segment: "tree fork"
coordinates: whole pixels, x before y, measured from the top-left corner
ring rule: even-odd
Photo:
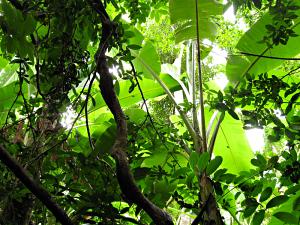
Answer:
[[[100,76],[100,88],[102,96],[113,115],[117,125],[117,134],[115,142],[111,150],[111,154],[115,160],[116,164],[116,171],[118,182],[122,192],[126,197],[127,199],[141,207],[151,218],[156,225],[173,225],[173,221],[169,214],[155,205],[147,198],[143,194],[136,185],[134,178],[131,172],[126,152],[127,144],[127,126],[126,119],[114,89],[112,76],[109,72],[105,53],[108,47],[109,40],[114,32],[114,24],[110,19],[101,1],[91,1],[90,2],[95,11],[100,15],[102,26],[102,35],[97,54],[95,55],[97,64],[96,71]]]

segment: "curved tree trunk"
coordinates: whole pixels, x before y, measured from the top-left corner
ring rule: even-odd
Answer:
[[[128,200],[136,204],[148,214],[156,225],[173,225],[172,218],[166,212],[155,205],[147,198],[143,194],[136,185],[134,178],[131,172],[126,152],[127,144],[127,126],[126,119],[114,89],[113,80],[108,68],[106,55],[105,54],[109,46],[110,40],[114,32],[114,24],[110,19],[101,1],[90,0],[91,5],[99,15],[102,23],[102,35],[96,58],[97,66],[96,70],[100,76],[100,88],[102,96],[113,115],[117,125],[117,135],[116,140],[111,150],[111,154],[115,160],[116,164],[116,171],[118,182],[123,193]]]

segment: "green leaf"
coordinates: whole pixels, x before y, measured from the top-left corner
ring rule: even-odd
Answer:
[[[261,225],[262,221],[264,220],[265,214],[265,210],[261,210],[257,212],[256,212],[253,217],[252,221],[252,225]]]
[[[256,206],[250,206],[245,208],[244,213],[244,217],[247,218],[251,216],[255,211],[258,205],[254,205]]]
[[[166,160],[168,156],[168,153],[164,147],[156,149],[153,153],[152,151],[152,155],[148,157],[142,162],[141,167],[145,167],[150,168],[155,166],[159,166],[163,164]]]
[[[288,200],[290,198],[284,195],[280,195],[282,196],[277,196],[273,198],[267,203],[266,208],[266,209],[278,206],[282,204]]]
[[[273,215],[273,216],[285,223],[290,224],[298,224],[298,220],[297,217],[296,217],[292,214],[288,212],[278,212]]]
[[[130,49],[134,50],[138,50],[142,48],[140,45],[135,45],[134,44],[126,46]]]
[[[258,55],[281,57],[295,57],[300,51],[300,47],[298,44],[300,41],[300,36],[296,37],[291,37],[286,45],[281,45],[273,46],[270,48],[264,43],[260,43],[264,36],[267,36],[267,32],[266,25],[272,24],[272,16],[267,12],[263,17],[256,22],[242,37],[239,41],[236,47],[239,51],[243,52],[252,53]],[[265,58],[262,58],[258,56],[235,56],[230,56],[226,66],[226,74],[229,80],[233,82],[242,81],[245,77],[248,72],[251,75],[257,75],[266,72],[275,68],[282,64],[285,60],[277,60]],[[300,34],[300,18],[298,17],[294,22],[295,25],[293,29],[295,33]],[[298,9],[297,13],[299,14],[300,12]]]
[[[128,119],[136,124],[140,124],[144,122],[146,118],[147,114],[144,110],[137,108],[129,108],[125,110],[124,109],[125,114],[130,118]]]
[[[251,166],[250,160],[254,155],[244,131],[242,121],[233,119],[231,116],[226,115],[221,125],[221,129],[217,136],[216,142],[214,147],[214,151],[215,155],[222,156],[223,160],[221,168],[227,168],[229,173],[237,174],[242,171],[250,170]],[[205,118],[211,118],[212,113],[207,110],[205,114]]]
[[[264,190],[261,194],[260,198],[259,199],[260,202],[262,202],[266,200],[272,195],[273,189],[270,187],[268,187],[265,189]]]
[[[235,111],[229,108],[228,109],[227,111],[234,119],[239,120],[239,118],[237,114],[236,115]]]
[[[287,107],[286,106],[285,113],[286,115],[291,111],[294,104],[300,96],[300,93],[297,93],[293,95],[290,100]]]
[[[142,72],[145,77],[149,79],[153,79],[153,77],[149,69],[151,69],[154,73],[159,74],[160,74],[161,69],[161,65],[159,55],[158,55],[154,46],[150,41],[147,41],[143,46],[138,55],[137,55],[133,53],[133,55],[137,57],[136,58],[133,62],[135,66],[136,71],[138,72]]]
[[[212,160],[211,160],[207,166],[206,171],[207,175],[210,175],[216,171],[221,164],[223,160],[221,156],[217,156]]]
[[[204,170],[207,166],[210,158],[210,154],[207,152],[205,152],[201,154],[199,158],[198,162],[197,166],[198,165],[199,172],[205,171]]]
[[[192,152],[189,158],[189,162],[190,166],[194,171],[194,169],[196,166],[199,158],[199,154],[195,152]]]

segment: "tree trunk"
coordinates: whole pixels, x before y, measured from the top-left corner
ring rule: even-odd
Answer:
[[[203,204],[204,209],[201,221],[203,225],[224,225],[216,200],[214,195],[214,191],[213,184],[209,177],[204,173],[201,177],[200,180],[200,193],[201,201]]]

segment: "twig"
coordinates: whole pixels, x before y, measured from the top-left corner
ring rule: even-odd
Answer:
[[[85,101],[85,108],[84,106],[85,110],[85,114],[86,128],[88,136],[90,146],[92,149],[92,150],[96,149],[94,147],[94,145],[92,141],[91,135],[89,127],[88,114],[88,101],[91,91],[92,86],[96,76],[96,73],[94,73],[94,74],[89,84],[89,85]]]

